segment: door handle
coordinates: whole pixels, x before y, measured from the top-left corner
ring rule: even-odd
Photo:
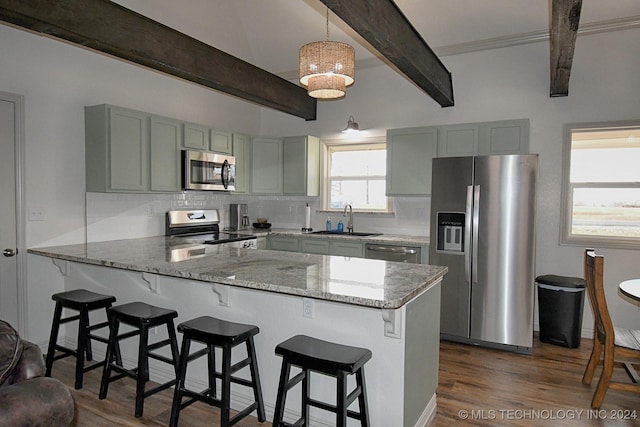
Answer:
[[[3,255],[6,257],[12,257],[16,255],[17,253],[17,248],[16,250],[8,248],[3,250]]]
[[[477,284],[478,280],[478,258],[479,236],[480,207],[480,202],[481,192],[480,185],[475,185],[474,192],[474,196],[473,217],[472,219],[473,223],[472,254],[473,271],[472,272],[472,282]]]

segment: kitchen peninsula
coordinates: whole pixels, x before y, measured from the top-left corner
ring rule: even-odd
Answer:
[[[30,257],[37,263],[54,263],[64,277],[65,289],[84,288],[117,296],[117,304],[139,300],[179,311],[178,323],[202,315],[210,315],[232,321],[255,324],[261,329],[255,341],[268,417],[273,413],[281,359],[274,354],[275,345],[293,335],[301,333],[340,343],[370,348],[374,356],[366,367],[368,396],[372,426],[423,426],[435,413],[435,393],[438,377],[440,283],[447,267],[396,263],[376,260],[210,246],[162,236],[147,238],[29,249]],[[334,397],[334,382],[329,378],[314,376],[311,394],[331,401]],[[194,364],[194,369],[188,372],[188,381],[199,387],[206,388],[205,367]],[[232,389],[232,407],[243,406],[251,399],[242,388]],[[151,362],[151,379],[169,378],[173,373]],[[311,410],[312,425],[330,421],[331,413]],[[125,363],[134,359],[136,348],[133,341],[122,349]],[[300,399],[292,399],[287,408],[295,412]],[[67,339],[73,341],[73,332],[67,330]],[[163,331],[157,330],[157,339],[163,338]]]

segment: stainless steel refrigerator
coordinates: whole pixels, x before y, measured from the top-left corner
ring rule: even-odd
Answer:
[[[441,332],[442,339],[500,348],[523,353],[531,353],[533,337],[536,187],[538,168],[538,154],[437,158],[433,159],[430,231],[430,264],[447,266],[449,270],[442,281]]]

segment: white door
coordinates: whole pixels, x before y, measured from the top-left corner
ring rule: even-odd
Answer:
[[[18,281],[17,231],[16,210],[16,159],[15,152],[17,144],[16,114],[18,114],[15,100],[0,93],[0,201],[0,250],[2,254],[0,258],[0,318],[12,324],[16,329],[21,330],[25,326],[20,324],[20,295]]]

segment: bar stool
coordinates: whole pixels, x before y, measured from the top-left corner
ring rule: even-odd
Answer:
[[[282,366],[272,427],[289,426],[309,426],[309,406],[313,406],[336,414],[336,427],[346,427],[348,417],[360,420],[362,426],[368,427],[370,425],[366,394],[364,371],[364,365],[372,356],[371,351],[367,349],[337,344],[303,335],[297,335],[283,342],[276,346],[275,353],[283,357]],[[337,378],[337,397],[335,406],[310,398],[310,374],[311,370]],[[301,418],[292,424],[284,423],[283,418],[287,392],[302,381],[302,401]],[[347,376],[356,373],[356,387],[351,393],[347,395]],[[300,373],[289,380],[291,366],[296,366],[302,369]],[[359,412],[348,410],[349,406],[358,398]]]
[[[109,383],[125,377],[136,379],[135,418],[142,417],[144,399],[175,384],[175,379],[169,381],[151,389],[145,391],[145,384],[149,379],[149,357],[171,365],[177,374],[179,356],[176,335],[173,320],[178,315],[176,311],[151,305],[141,302],[134,302],[112,307],[108,311],[110,333],[107,348],[106,363],[103,371],[99,394],[99,399],[104,399],[107,395]],[[138,356],[137,367],[133,369],[126,369],[117,357],[119,341],[139,335]],[[162,325],[166,325],[169,338],[152,344],[148,342],[150,328]],[[152,352],[152,351],[169,345],[171,350],[171,358]],[[136,329],[118,335],[120,323],[128,325]],[[111,376],[112,371],[116,371],[117,375]]]
[[[256,409],[260,423],[266,420],[253,337],[260,332],[257,326],[230,322],[207,316],[202,316],[178,325],[178,331],[183,333],[183,337],[178,374],[178,379],[175,389],[170,422],[170,426],[177,426],[180,410],[190,405],[196,401],[201,401],[213,406],[219,407],[221,412],[220,427],[227,427],[233,425],[251,413]],[[208,366],[208,388],[199,393],[185,388],[185,380],[188,363],[207,354]],[[230,417],[231,382],[253,388],[254,402],[234,416]],[[246,343],[247,357],[231,366],[231,348]],[[222,347],[222,357],[221,372],[217,372],[215,368],[215,347]],[[251,380],[236,377],[232,375],[248,365],[250,369]],[[192,341],[203,343],[206,347],[189,355],[190,347]],[[221,379],[221,398],[216,398],[216,378]],[[188,401],[182,403],[183,397],[190,397]]]
[[[117,299],[113,296],[100,294],[83,289],[77,289],[52,295],[52,300],[56,301],[45,365],[46,367],[45,376],[50,377],[54,361],[74,355],[76,359],[75,372],[75,389],[81,389],[83,385],[83,374],[106,364],[104,360],[85,367],[85,356],[87,361],[93,361],[92,345],[91,340],[107,343],[107,338],[92,334],[92,331],[109,326],[107,321],[90,326],[89,312],[101,309],[107,310]],[[78,320],[77,347],[73,349],[57,344],[59,329],[61,324],[70,322]],[[64,308],[77,311],[79,313],[62,319],[62,313]],[[56,350],[63,353],[55,356]]]

